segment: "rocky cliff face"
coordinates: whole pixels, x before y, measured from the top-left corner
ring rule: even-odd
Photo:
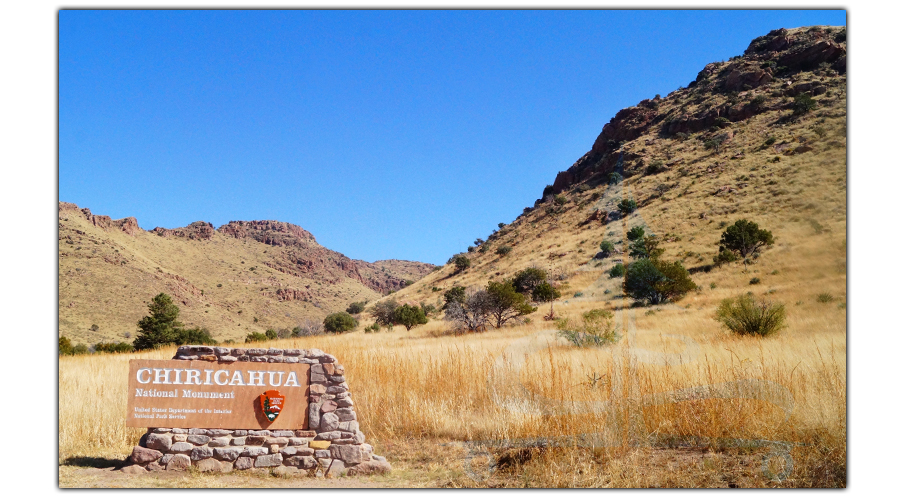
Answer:
[[[641,101],[638,105],[620,110],[603,128],[590,150],[568,169],[558,173],[553,185],[553,191],[558,194],[578,183],[609,174],[620,163],[639,161],[638,157],[620,149],[620,144],[651,133],[652,128],[660,137],[670,137],[680,133],[689,134],[707,130],[724,120],[739,122],[770,110],[783,108],[784,104],[749,98],[759,96],[760,89],[776,97],[797,95],[804,92],[814,96],[824,93],[827,87],[821,80],[799,81],[791,75],[814,69],[846,73],[846,28],[805,27],[791,30],[779,29],[753,40],[743,54],[726,62],[709,63],[686,88],[675,91],[665,98],[657,97]],[[683,101],[690,96],[703,106],[694,107]],[[681,101],[682,105],[672,105],[673,98]],[[708,97],[721,96],[720,102]],[[544,201],[538,198],[535,207]]]

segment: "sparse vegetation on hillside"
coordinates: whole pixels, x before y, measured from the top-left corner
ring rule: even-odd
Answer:
[[[723,300],[716,311],[716,319],[732,332],[742,335],[752,335],[767,336],[778,332],[785,327],[785,308],[783,304],[775,302],[769,302],[758,300],[748,294],[735,298]]]
[[[555,324],[558,330],[557,334],[577,347],[587,347],[591,346],[598,347],[617,342],[618,338],[612,312],[600,309],[593,309],[582,314],[580,323],[568,318],[561,318],[556,320]]]
[[[657,259],[644,258],[636,261],[626,266],[623,287],[623,292],[628,296],[640,301],[645,301],[652,304],[678,300],[697,286],[690,278],[686,269],[678,262],[668,262]]]

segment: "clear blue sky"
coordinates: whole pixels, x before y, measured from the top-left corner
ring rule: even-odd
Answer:
[[[135,216],[142,228],[183,226],[200,219],[218,226],[232,220],[273,219],[297,224],[312,232],[320,243],[353,258],[368,260],[399,258],[440,264],[504,222],[509,223],[538,197],[545,186],[589,149],[602,127],[619,109],[688,84],[705,64],[741,54],[752,39],[773,29],[817,24],[846,25],[844,11],[76,11],[59,12],[59,198],[116,218]]]

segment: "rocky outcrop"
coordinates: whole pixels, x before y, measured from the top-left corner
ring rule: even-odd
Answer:
[[[611,121],[604,126],[591,149],[591,153],[596,156],[618,149],[618,143],[635,139],[642,135],[649,127],[657,114],[655,109],[639,106],[626,108],[619,111]]]
[[[270,220],[257,220],[253,221],[232,221],[222,226],[218,230],[224,234],[232,236],[239,239],[248,238],[273,246],[297,246],[303,248],[307,248],[313,245],[318,245],[313,235],[299,226],[288,223]]]
[[[215,228],[211,223],[199,221],[192,223],[185,227],[172,229],[168,229],[160,227],[156,227],[151,231],[163,237],[177,237],[186,238],[190,240],[211,240],[215,232]]]
[[[756,64],[750,62],[746,62],[731,69],[726,78],[724,83],[726,90],[736,91],[752,89],[768,83],[772,81],[773,77],[772,73],[767,69],[762,69]]]
[[[286,289],[278,289],[275,294],[277,299],[280,301],[308,301],[312,298],[310,293],[307,291],[288,288]]]
[[[823,63],[827,63],[834,62],[838,59],[846,54],[846,49],[834,42],[829,40],[823,40],[808,46],[802,46],[787,52],[778,59],[778,65],[790,68],[811,68]]]

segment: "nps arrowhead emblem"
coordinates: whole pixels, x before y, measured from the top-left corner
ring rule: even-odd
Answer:
[[[274,421],[282,411],[285,402],[285,398],[278,390],[269,390],[260,395],[259,400],[260,407],[263,413],[270,422]]]

